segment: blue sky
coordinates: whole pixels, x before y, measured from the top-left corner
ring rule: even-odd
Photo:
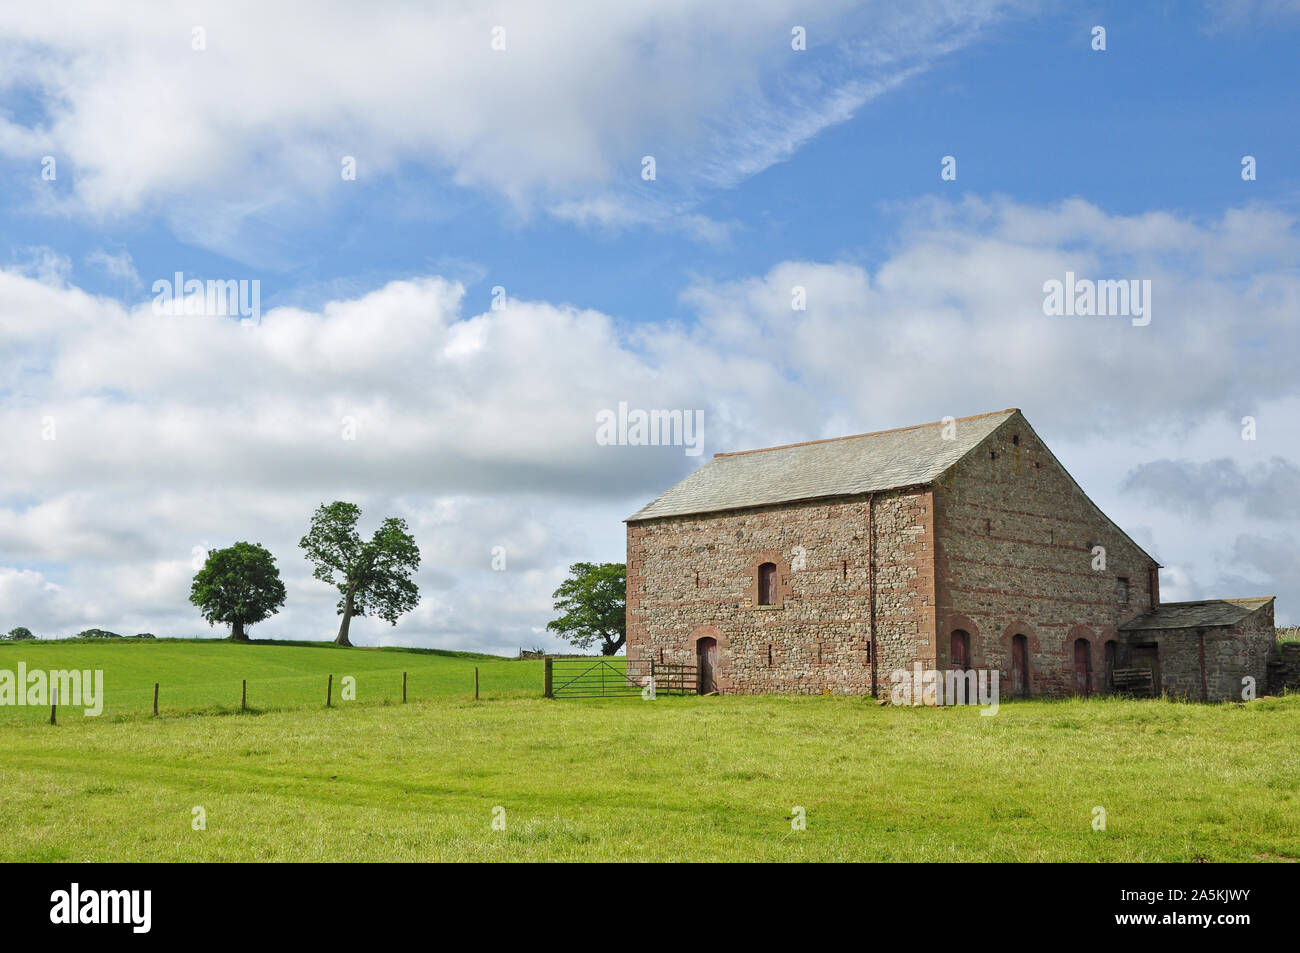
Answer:
[[[324,498],[357,498],[372,515],[404,514],[426,548],[425,604],[397,630],[364,622],[353,638],[506,650],[545,639],[548,597],[571,560],[621,557],[622,519],[713,452],[849,433],[1018,406],[1101,506],[1164,562],[1167,598],[1278,594],[1280,619],[1300,600],[1300,528],[1289,488],[1299,488],[1300,380],[1291,367],[1300,297],[1300,124],[1295,120],[1300,6],[1286,0],[1235,3],[910,5],[757,3],[502,3],[142,7],[117,16],[84,4],[58,12],[0,15],[1,320],[0,418],[20,452],[0,488],[0,607],[41,633],[91,625],[182,634],[198,628],[184,602],[192,550],[260,532],[285,565],[293,605],[262,634],[302,638],[333,626],[332,597],[311,579],[294,547],[309,511]],[[1045,319],[1040,285],[1066,272],[1154,280],[1157,308],[1151,327]],[[262,324],[242,337],[236,321],[168,325],[149,311],[154,280],[185,277],[260,281]],[[592,445],[591,414],[620,402],[705,410],[705,453]],[[513,553],[508,575],[484,570],[495,544]],[[342,417],[361,420],[361,441],[339,444]],[[808,312],[790,313],[791,286],[808,288]],[[39,441],[39,420],[58,420],[59,441]],[[1257,441],[1240,439],[1243,416],[1261,420]],[[940,181],[942,156],[957,158],[957,180]],[[808,49],[789,48],[793,25],[807,27]],[[1256,157],[1258,179],[1242,181],[1242,156]],[[357,158],[355,182],[339,175],[342,156]],[[506,288],[508,312],[490,309],[496,285]],[[1093,26],[1106,27],[1106,51],[1091,49]],[[645,154],[656,157],[657,179],[640,178]],[[58,162],[53,182],[40,176],[44,156]],[[505,27],[505,51],[488,43],[496,25]]]
[[[165,275],[177,269],[205,278],[259,267],[265,304],[319,305],[340,287],[362,288],[436,268],[467,279],[469,293],[486,301],[497,283],[513,294],[594,308],[633,321],[690,316],[676,296],[694,273],[724,280],[764,270],[781,260],[848,260],[873,265],[886,253],[898,203],[936,194],[999,194],[1042,204],[1080,195],[1113,213],[1134,214],[1154,207],[1213,217],[1225,207],[1252,200],[1294,209],[1300,199],[1300,123],[1296,122],[1296,17],[1284,15],[1228,21],[1192,4],[1115,4],[1076,13],[1015,16],[803,145],[796,153],[729,188],[703,190],[694,212],[734,226],[725,240],[705,242],[677,232],[645,228],[591,229],[535,213],[524,220],[490,190],[458,188],[441,169],[410,159],[391,175],[366,176],[364,146],[356,149],[364,170],[356,183],[340,182],[324,202],[249,223],[249,252],[236,258],[178,236],[158,215],[144,212],[101,220],[46,214],[33,208],[24,189],[7,190],[3,204],[10,261],[22,260],[32,246],[52,247],[71,257],[78,286],[133,302],[148,295],[82,262],[95,249],[127,250],[141,275]],[[17,123],[36,123],[46,108],[39,95],[19,85],[4,97],[5,114]],[[838,40],[814,34],[803,54],[776,47],[794,73]],[[674,175],[666,164],[658,182],[641,185],[635,149],[625,171],[630,187],[652,192]],[[1262,173],[1247,184],[1238,175],[1243,149],[1257,157]],[[17,179],[30,172],[30,157],[7,157],[4,173]],[[957,182],[939,182],[939,158],[958,158]],[[1092,51],[1090,30],[1096,23],[1107,26],[1107,51]]]

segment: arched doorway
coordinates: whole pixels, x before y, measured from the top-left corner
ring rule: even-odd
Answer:
[[[1029,658],[1028,641],[1026,635],[1018,634],[1012,637],[1011,670],[1012,695],[1016,697],[1027,696],[1030,692]]]
[[[1077,638],[1074,644],[1074,684],[1075,694],[1086,697],[1091,693],[1092,671],[1090,644],[1086,638]]]
[[[717,676],[717,640],[712,637],[702,637],[697,640],[696,644],[698,671],[698,690],[700,695],[714,694],[718,693]]]
[[[966,672],[970,667],[970,638],[969,633],[961,629],[955,629],[950,636],[950,669]]]

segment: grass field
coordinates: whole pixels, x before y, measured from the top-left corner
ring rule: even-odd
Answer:
[[[69,714],[56,726],[0,708],[0,860],[1082,860],[1296,860],[1300,851],[1300,695],[1220,706],[1112,700],[1007,703],[991,718],[971,709],[896,709],[843,697],[722,697],[553,701],[539,698],[541,664],[356,649],[162,642],[152,644],[0,646],[0,667],[104,667],[109,703],[100,719]],[[359,700],[323,709],[323,675],[355,674]],[[154,680],[168,687],[160,719],[147,716]],[[257,713],[238,714],[239,679],[246,677]],[[397,705],[402,669],[409,671],[412,703]],[[472,700],[472,672],[480,666],[484,700]],[[1106,830],[1092,830],[1094,807],[1106,809]],[[794,807],[806,810],[806,830],[791,828]],[[206,811],[206,830],[191,829],[196,806]],[[505,830],[491,827],[497,807],[504,808]]]
[[[0,668],[15,670],[20,659],[31,669],[102,669],[105,675],[104,719],[151,713],[154,682],[160,684],[160,714],[238,712],[241,701],[241,680],[248,680],[248,708],[256,712],[325,704],[327,677],[334,674],[334,699],[339,700],[343,676],[356,679],[357,703],[401,701],[402,671],[407,672],[408,699],[473,695],[475,667],[479,669],[481,695],[536,695],[541,691],[542,662],[509,660],[493,656],[423,650],[342,648],[326,643],[258,643],[242,645],[220,640],[173,640],[141,641],[127,639],[32,643],[0,643]],[[48,720],[49,708],[0,707],[0,725],[13,720]]]

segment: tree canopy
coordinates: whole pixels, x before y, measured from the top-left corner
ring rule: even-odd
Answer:
[[[246,542],[236,542],[232,546],[209,553],[206,562],[194,577],[190,598],[210,624],[220,623],[231,625],[231,639],[247,642],[246,628],[271,616],[285,603],[286,591],[271,553],[260,545]]]
[[[350,619],[357,615],[377,616],[395,625],[399,616],[415,608],[419,600],[418,589],[411,577],[419,569],[420,551],[404,520],[394,517],[385,518],[369,541],[363,541],[357,530],[361,509],[355,504],[338,501],[317,507],[309,530],[299,543],[314,566],[314,577],[339,589],[338,613],[343,616],[335,643],[349,646]]]
[[[597,564],[581,562],[570,566],[570,575],[553,594],[555,610],[564,615],[548,623],[547,628],[575,646],[585,649],[599,642],[601,655],[612,656],[625,644],[626,573],[624,563]]]

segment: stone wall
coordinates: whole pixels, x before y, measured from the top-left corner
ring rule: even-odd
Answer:
[[[1233,626],[1145,630],[1125,630],[1120,658],[1127,662],[1133,645],[1157,644],[1160,675],[1160,691],[1168,696],[1197,701],[1242,701],[1243,676],[1254,677],[1256,696],[1267,693],[1270,685],[1269,662],[1273,656],[1275,635],[1273,605],[1271,601]]]
[[[872,691],[867,524],[874,526],[875,554],[877,677],[887,688],[891,671],[934,656],[933,507],[929,490],[920,489],[818,502],[629,523],[627,528],[628,658],[694,664],[697,639],[710,636],[718,642],[719,689],[728,693],[868,693]],[[777,605],[757,605],[757,571],[762,562],[776,563],[779,583]]]
[[[1117,639],[1117,627],[1152,606],[1155,563],[1099,511],[1018,414],[1010,418],[956,466],[935,488],[937,605],[939,618],[938,665],[947,668],[951,630],[961,628],[970,633],[972,667],[1001,670],[1004,687],[1010,685],[1011,639],[1016,634],[1026,635],[1030,653],[1030,693],[1061,696],[1074,693],[1074,641],[1087,638],[1092,660],[1092,692],[1105,691],[1105,641]],[[1105,547],[1106,568],[1093,569],[1095,545]],[[1120,601],[1118,577],[1128,578],[1128,603]]]
[[[1269,665],[1269,678],[1268,693],[1280,695],[1283,691],[1300,692],[1300,642],[1288,641],[1281,643],[1279,653]]]
[[[1009,692],[1012,638],[1024,634],[1030,654],[1030,694],[1058,696],[1075,693],[1075,641],[1086,639],[1091,663],[1089,693],[1106,691],[1106,643],[1114,641],[1117,667],[1130,666],[1129,647],[1144,640],[1161,644],[1162,691],[1191,698],[1201,697],[1201,637],[1185,630],[1120,635],[1118,628],[1158,602],[1156,564],[1090,501],[1018,413],[1011,417],[934,486],[838,499],[642,521],[627,524],[627,649],[629,659],[694,665],[699,638],[717,640],[719,689],[729,693],[869,693],[875,688],[881,696],[889,691],[891,673],[920,661],[925,668],[948,668],[952,630],[970,633],[970,668],[1000,670],[1002,691]],[[1274,635],[1271,603],[1234,627],[1206,631],[1206,695],[1211,699],[1240,697],[1242,675],[1253,675],[1264,693]],[[758,569],[764,561],[777,564],[777,603],[758,606]],[[870,562],[875,566],[875,640],[871,640]],[[1105,566],[1096,564],[1095,546],[1105,549]],[[1121,594],[1120,578],[1127,579],[1127,598]]]

